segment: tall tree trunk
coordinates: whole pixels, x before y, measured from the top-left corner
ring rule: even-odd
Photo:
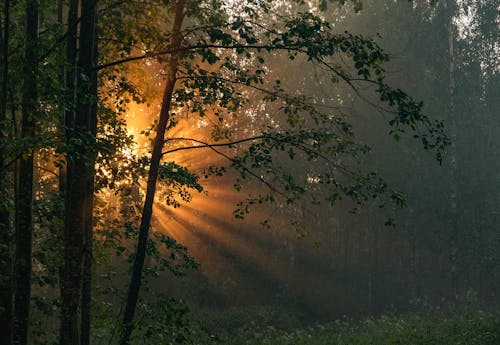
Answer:
[[[61,277],[61,297],[62,301],[60,323],[60,345],[71,345],[80,343],[79,325],[80,325],[79,309],[81,294],[84,216],[84,205],[82,201],[85,197],[85,184],[81,183],[83,177],[85,181],[85,170],[82,154],[82,146],[77,147],[75,143],[79,141],[82,128],[76,126],[76,117],[75,113],[77,88],[76,83],[77,31],[79,0],[70,0],[68,11],[68,30],[66,46],[66,62],[67,66],[66,73],[66,106],[65,119],[66,139],[70,148],[66,155],[66,177],[64,231],[63,237],[64,247],[64,260]]]
[[[172,53],[169,59],[166,76],[166,83],[163,96],[156,136],[153,143],[153,149],[148,176],[145,201],[143,207],[135,258],[134,261],[122,325],[123,329],[120,344],[125,345],[130,344],[130,340],[134,326],[133,322],[140,289],[148,239],[157,180],[159,167],[163,148],[166,129],[170,116],[170,108],[175,85],[179,59],[179,53]],[[174,51],[181,47],[182,39],[180,32],[185,14],[184,12],[185,0],[177,0],[175,8],[175,16],[172,31],[171,47]]]
[[[70,63],[67,75],[67,90],[73,90],[76,97],[76,103],[74,117],[72,111],[66,114],[67,135],[70,140],[75,139],[80,144],[74,146],[67,155],[65,222],[64,240],[65,248],[62,288],[62,300],[61,331],[60,344],[70,345],[88,344],[90,329],[90,296],[92,264],[92,220],[93,198],[93,172],[94,156],[90,147],[95,139],[96,125],[97,80],[94,66],[96,54],[95,35],[96,0],[82,0],[79,42],[79,51],[77,63],[76,85],[71,86],[74,81],[74,71]],[[76,16],[78,5],[78,1],[71,1],[69,12],[69,26],[76,38]],[[75,58],[76,40],[72,39],[68,44],[67,55],[70,62]],[[80,304],[82,313],[80,319]]]
[[[79,106],[79,108],[87,112],[88,124],[88,128],[92,141],[95,139],[97,130],[97,73],[95,68],[97,64],[98,51],[96,33],[97,28],[96,7],[96,0],[82,0],[82,18],[80,34],[80,43],[79,66],[81,70],[80,75],[85,75],[88,82],[87,86],[81,85],[87,95],[87,103]],[[93,215],[94,177],[95,154],[89,151],[87,168],[88,168],[86,191],[86,197],[84,221],[84,237],[83,270],[81,312],[81,345],[89,345],[90,341],[91,315],[91,295],[92,269]],[[82,80],[79,84],[83,84]]]
[[[408,281],[409,285],[409,293],[411,302],[417,302],[420,292],[419,266],[418,247],[419,241],[417,227],[414,223],[415,221],[414,210],[411,208],[408,209],[409,213],[406,217],[407,221],[406,220],[405,227],[408,232],[408,239],[409,261],[408,270],[409,268],[409,277]]]
[[[420,292],[419,266],[418,247],[418,234],[417,229],[415,225],[411,225],[410,232],[409,244],[410,256],[410,285],[411,283],[410,290],[410,294],[411,300],[415,302],[418,300]]]
[[[30,308],[31,288],[32,250],[33,218],[33,149],[31,149],[20,158],[18,181],[18,195],[16,207],[16,251],[15,264],[16,268],[14,310],[14,345],[27,344],[28,338],[29,312]],[[21,135],[23,139],[33,138],[35,134],[35,120],[37,108],[37,83],[38,65],[37,52],[38,28],[38,0],[27,0],[25,9],[26,23],[23,71],[23,89]]]
[[[450,272],[450,287],[454,300],[458,299],[459,286],[458,275],[458,266],[459,236],[457,204],[457,151],[456,147],[457,133],[455,106],[455,54],[454,49],[455,33],[453,19],[455,15],[455,5],[453,0],[448,0],[447,4],[448,34],[449,72],[448,94],[449,100],[449,113],[450,135],[451,143],[449,151],[450,160],[449,189],[450,225],[449,237],[448,241],[450,246],[449,258]]]
[[[378,227],[374,227],[371,231],[372,235],[370,246],[368,250],[370,257],[370,263],[369,267],[370,271],[370,291],[369,306],[372,313],[376,312],[377,304],[377,293],[376,295],[378,285],[380,268],[379,265],[379,231],[380,231]]]
[[[65,184],[66,177],[65,162],[59,162],[60,165],[58,170],[59,170],[58,180],[59,184],[59,191],[62,197],[64,197],[66,186],[66,182]],[[57,18],[58,24],[60,28],[59,33],[61,36],[65,34],[63,14],[64,8],[63,0],[58,0],[57,14]],[[66,89],[66,76],[65,72],[67,69],[64,63],[60,66],[59,77],[59,81],[62,89]],[[66,128],[65,117],[66,111],[64,111],[61,121],[61,135],[64,139],[64,135]],[[68,30],[68,37],[65,41],[69,42],[69,40],[74,38]],[[63,102],[65,106],[67,102]]]
[[[8,198],[4,198],[0,203],[0,338],[8,345],[12,344],[12,251],[11,253],[12,239],[8,202]],[[4,0],[3,30],[0,22],[0,39],[1,43],[0,60],[1,89],[0,92],[0,140],[6,140],[5,127],[7,116],[8,65],[9,32],[10,20],[10,0]],[[0,145],[0,192],[3,196],[8,195],[7,175],[6,171],[3,167],[5,163],[5,156],[2,145]]]
[[[79,0],[69,0],[67,24],[66,47],[66,55],[65,64],[62,66],[63,72],[62,82],[64,83],[65,96],[64,103],[65,107],[64,118],[64,122],[65,140],[68,145],[71,137],[75,119],[76,91],[76,73],[78,21],[78,14]],[[67,161],[60,169],[60,177],[59,179],[60,189],[64,194],[70,192],[67,190],[66,179],[68,178]],[[63,9],[63,1],[59,0],[58,9],[58,19],[62,25],[63,19],[62,13]]]

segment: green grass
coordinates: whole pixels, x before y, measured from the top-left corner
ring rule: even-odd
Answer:
[[[422,306],[423,310],[403,315],[394,314],[359,320],[345,318],[331,322],[309,326],[303,323],[305,318],[295,314],[289,309],[275,306],[259,307],[233,308],[217,311],[211,310],[195,313],[188,313],[184,305],[165,300],[161,304],[162,308],[154,310],[147,320],[138,324],[134,336],[133,345],[298,345],[500,345],[500,312],[486,312],[470,304],[463,307],[452,307],[445,309]],[[97,327],[94,331],[93,345],[109,344],[110,324],[100,323],[101,328]],[[43,344],[53,344],[47,341]],[[102,329],[100,334],[97,328]]]
[[[456,310],[452,313],[435,310],[413,315],[372,318],[357,322],[344,320],[291,331],[283,331],[271,326],[263,327],[251,324],[221,336],[222,344],[233,345],[500,345],[500,315],[474,310]]]

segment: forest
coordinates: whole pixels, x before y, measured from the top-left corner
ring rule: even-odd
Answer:
[[[136,345],[141,344],[244,345],[499,345],[500,333],[500,6],[493,0],[0,0],[0,195],[0,343],[7,345]]]

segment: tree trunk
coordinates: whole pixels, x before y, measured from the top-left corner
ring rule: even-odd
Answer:
[[[86,195],[85,184],[80,182],[86,180],[85,171],[85,164],[82,149],[83,145],[78,146],[74,143],[83,139],[81,126],[77,127],[75,114],[77,89],[76,82],[76,74],[78,5],[79,0],[70,0],[68,12],[68,30],[66,48],[67,67],[66,72],[66,107],[65,116],[66,138],[67,142],[75,146],[68,145],[70,148],[66,155],[66,177],[64,231],[63,237],[64,245],[64,262],[61,277],[61,297],[62,301],[60,323],[60,345],[71,345],[80,343],[80,323],[79,310],[81,295],[84,222],[84,202]]]
[[[20,158],[18,181],[18,195],[16,207],[16,250],[15,265],[16,269],[15,284],[14,317],[14,344],[27,344],[31,291],[32,249],[33,219],[33,150],[31,149]],[[21,137],[26,139],[33,138],[35,134],[35,120],[37,108],[37,83],[38,65],[37,52],[38,28],[38,0],[27,0],[25,9],[26,19],[26,24],[23,71],[23,87]]]
[[[58,170],[59,170],[58,180],[59,186],[59,191],[62,197],[64,197],[66,186],[66,177],[65,162],[61,161],[63,162],[59,162],[60,165]],[[58,0],[57,15],[58,26],[60,27],[59,32],[60,36],[64,35],[64,24],[63,13],[64,7],[63,0]],[[59,77],[59,81],[62,89],[66,89],[66,76],[65,72],[67,69],[64,63],[60,66]],[[64,137],[65,131],[66,130],[65,115],[67,111],[64,111],[61,121],[61,137],[65,138]],[[73,38],[68,29],[68,38],[66,39],[67,43]],[[66,106],[67,102],[64,102]]]
[[[123,329],[120,344],[125,345],[130,344],[130,340],[134,326],[133,324],[134,316],[139,296],[140,289],[148,239],[158,173],[163,148],[166,129],[170,116],[170,111],[171,99],[175,86],[178,67],[179,53],[172,53],[169,60],[167,69],[165,90],[163,96],[156,136],[154,140],[146,191],[146,195],[142,213],[135,258],[132,270],[126,305],[122,325]],[[171,47],[174,51],[180,47],[182,42],[182,38],[180,32],[184,16],[184,0],[177,0],[175,8],[175,16],[172,31]]]
[[[6,345],[12,344],[12,254],[11,250],[12,244],[12,237],[8,201],[5,197],[0,203],[0,306],[0,337]],[[4,0],[4,13],[3,30],[0,22],[0,39],[1,43],[0,60],[1,85],[0,96],[0,140],[6,140],[5,127],[7,110],[8,62],[8,54],[10,15],[10,4],[9,0]],[[3,195],[8,195],[7,174],[3,167],[5,163],[5,157],[2,146],[0,146],[0,193]]]
[[[409,242],[410,256],[410,283],[411,285],[410,290],[410,294],[411,300],[415,302],[419,299],[420,293],[420,288],[419,265],[418,240],[418,235],[416,226],[412,224],[410,232],[411,231]]]
[[[447,3],[448,11],[448,42],[449,64],[449,81],[448,85],[449,101],[449,117],[450,135],[451,143],[449,151],[450,160],[449,183],[449,197],[450,219],[449,241],[450,249],[449,255],[450,275],[450,288],[454,299],[458,300],[459,287],[458,274],[458,253],[459,237],[457,203],[457,151],[456,146],[457,134],[455,114],[455,67],[454,44],[455,37],[453,20],[455,13],[455,6],[452,5],[453,1],[449,0]]]
[[[379,258],[379,231],[378,227],[373,227],[370,231],[370,229],[367,230],[372,232],[370,247],[368,250],[370,257],[370,268],[369,285],[370,289],[369,308],[370,312],[372,313],[376,312],[377,306],[377,284],[379,277],[380,270],[378,256]]]
[[[87,87],[81,85],[88,96],[88,103],[80,106],[79,109],[85,109],[88,115],[88,127],[92,140],[95,140],[97,129],[97,74],[95,68],[97,65],[97,57],[98,51],[96,35],[97,26],[96,11],[96,0],[82,0],[82,21],[80,33],[80,43],[81,47],[79,57],[79,66],[81,70],[80,74],[86,75],[89,82]],[[82,287],[81,316],[81,345],[89,345],[90,341],[91,317],[91,300],[92,264],[93,258],[92,254],[93,230],[93,208],[94,186],[94,172],[95,156],[92,152],[88,152],[88,171],[86,189],[86,197],[84,221],[85,225],[84,232],[83,275]]]

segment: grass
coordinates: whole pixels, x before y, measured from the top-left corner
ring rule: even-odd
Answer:
[[[221,337],[221,343],[229,345],[500,345],[500,315],[477,310],[463,310],[456,310],[452,313],[434,310],[421,313],[402,316],[385,316],[358,321],[342,320],[291,331],[284,331],[271,326],[261,327],[251,323],[237,330],[229,332]]]
[[[489,312],[467,303],[462,307],[452,307],[445,309],[426,307],[421,311],[400,315],[394,314],[357,320],[346,318],[326,323],[311,325],[304,324],[305,318],[294,314],[292,310],[278,306],[233,308],[219,311],[211,310],[196,314],[188,313],[184,305],[167,300],[161,303],[162,308],[154,310],[148,322],[139,323],[136,329],[133,344],[138,345],[313,345],[500,345],[500,311]],[[101,335],[95,328],[93,345],[109,344],[109,324],[103,323]]]

